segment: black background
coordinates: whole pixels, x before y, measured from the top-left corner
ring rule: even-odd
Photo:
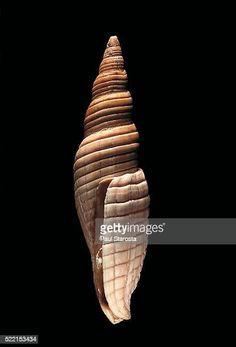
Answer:
[[[1,229],[1,333],[39,334],[41,344],[47,341],[66,341],[70,343],[82,337],[124,341],[128,338],[138,341],[142,337],[158,342],[161,338],[192,342],[207,331],[209,337],[227,337],[231,330],[229,314],[234,312],[235,296],[235,247],[228,246],[150,246],[138,288],[133,296],[131,321],[112,326],[100,310],[93,287],[89,255],[75,211],[73,196],[73,158],[83,135],[82,121],[90,99],[91,88],[109,35],[119,35],[129,79],[129,88],[134,100],[134,120],[141,136],[140,165],[144,170],[149,184],[151,199],[151,217],[235,217],[235,196],[234,149],[235,135],[232,104],[232,72],[233,48],[231,35],[233,23],[227,10],[219,8],[142,7],[136,4],[130,11],[123,3],[81,9],[76,5],[65,7],[59,5],[42,7],[34,5],[2,10],[3,37],[2,71],[5,82],[3,92],[5,141],[3,155],[5,161],[2,167],[4,199],[3,222]],[[227,323],[227,331],[223,330],[223,323]]]

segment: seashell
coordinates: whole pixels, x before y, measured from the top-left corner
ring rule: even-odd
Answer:
[[[132,103],[130,92],[126,89],[127,79],[121,48],[117,36],[112,36],[109,40],[99,69],[99,73],[93,84],[92,95],[92,100],[87,110],[84,121],[84,138],[76,154],[74,166],[75,201],[78,215],[91,256],[94,282],[98,299],[102,309],[110,321],[114,324],[124,320],[130,319],[130,304],[131,296],[138,283],[144,260],[147,245],[146,240],[142,239],[134,244],[126,242],[117,242],[98,244],[95,239],[95,218],[120,221],[125,217],[132,217],[147,218],[149,213],[149,203],[148,186],[143,172],[138,166],[137,155],[139,135],[135,126],[131,119]]]

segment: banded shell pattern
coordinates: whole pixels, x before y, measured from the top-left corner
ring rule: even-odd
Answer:
[[[99,69],[99,73],[93,84],[92,95],[92,100],[87,110],[84,121],[84,138],[75,156],[74,171],[75,197],[76,208],[87,244],[91,255],[95,289],[102,309],[110,321],[114,324],[124,320],[130,319],[130,301],[132,293],[137,285],[140,275],[146,250],[146,240],[141,240],[135,244],[114,242],[106,244],[96,244],[95,239],[95,218],[113,219],[117,222],[126,216],[130,218],[136,217],[147,218],[149,213],[149,202],[148,186],[143,172],[138,166],[137,155],[139,135],[135,126],[131,119],[132,103],[130,92],[126,89],[127,81],[127,75],[124,69],[124,62],[119,42],[117,36],[112,36],[109,40]]]

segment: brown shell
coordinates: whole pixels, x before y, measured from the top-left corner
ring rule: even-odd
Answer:
[[[125,243],[96,244],[95,239],[95,218],[114,218],[118,220],[124,216],[148,217],[149,207],[149,201],[148,188],[143,171],[138,168],[137,155],[139,135],[136,128],[131,119],[132,101],[130,93],[126,90],[127,78],[120,45],[116,36],[112,36],[109,40],[100,66],[99,73],[93,85],[92,100],[85,115],[84,126],[84,138],[76,154],[74,166],[75,198],[76,208],[91,255],[95,287],[99,301],[104,312],[113,324],[130,318],[130,300],[132,292],[136,288],[145,255],[146,247],[146,241],[134,244]]]

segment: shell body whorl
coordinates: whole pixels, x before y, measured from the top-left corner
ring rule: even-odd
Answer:
[[[84,138],[76,154],[74,166],[75,198],[77,212],[91,255],[95,285],[98,298],[104,312],[112,323],[117,323],[124,319],[130,319],[130,297],[138,282],[146,249],[146,243],[133,245],[125,244],[122,250],[116,249],[122,246],[113,244],[107,245],[95,245],[95,217],[106,218],[139,215],[143,217],[148,217],[149,205],[148,187],[142,170],[138,168],[137,155],[139,144],[139,135],[135,126],[131,119],[132,103],[132,98],[127,88],[127,75],[124,69],[124,62],[119,42],[116,36],[112,36],[109,40],[99,69],[99,73],[93,84],[92,95],[92,100],[87,110],[84,121]],[[123,253],[123,260],[116,261]]]

